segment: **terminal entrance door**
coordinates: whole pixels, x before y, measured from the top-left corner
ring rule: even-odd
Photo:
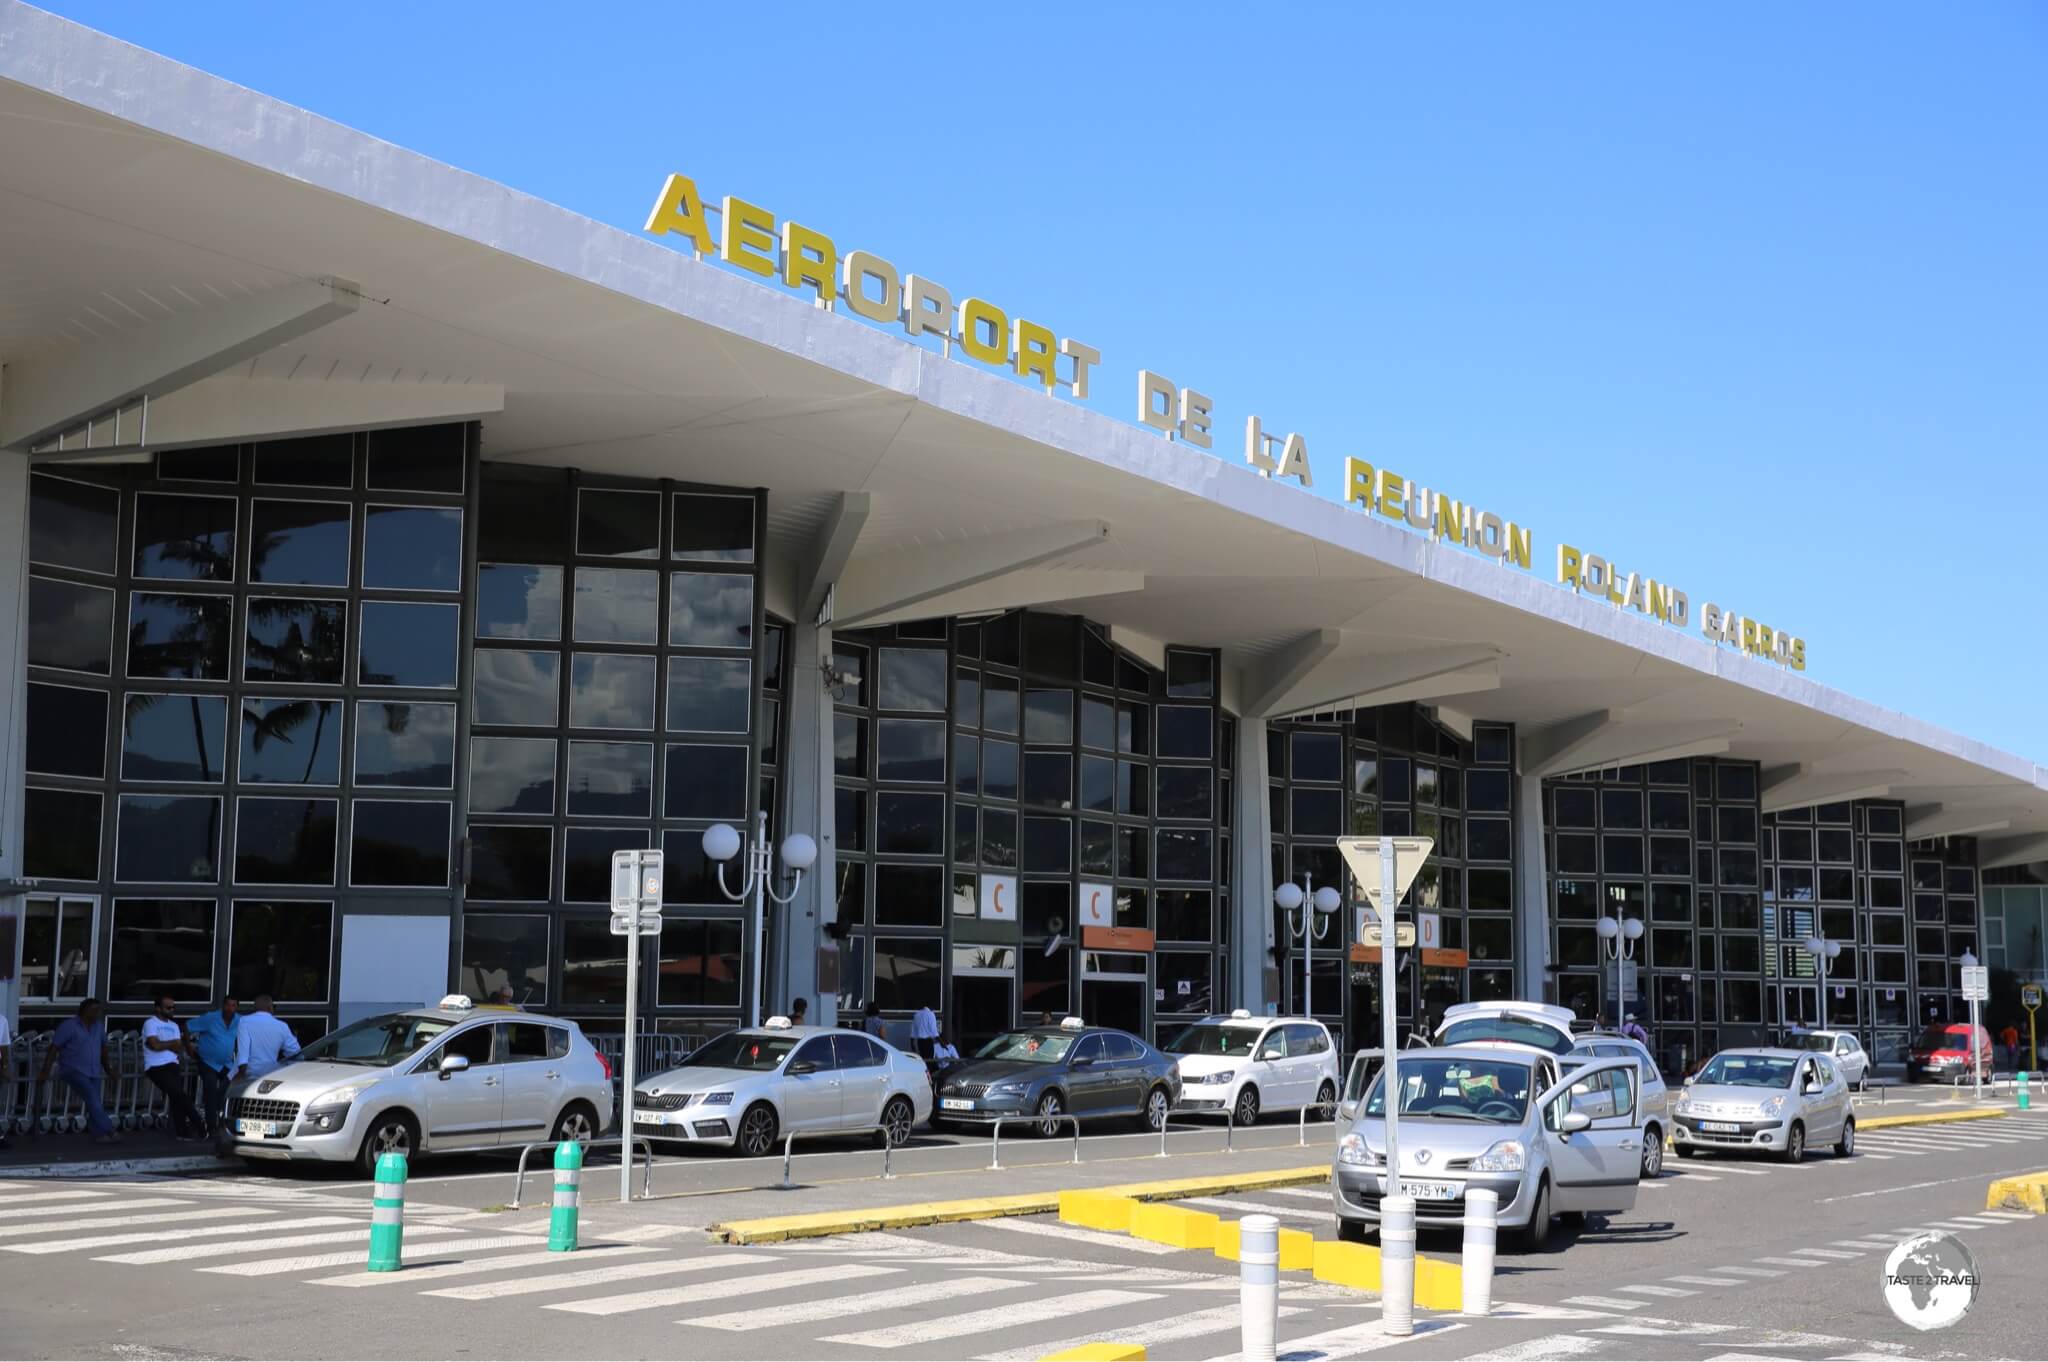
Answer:
[[[1082,955],[1082,1017],[1090,1025],[1111,1027],[1142,1036],[1151,1035],[1147,1022],[1147,1006],[1150,982],[1150,957],[1144,954],[1087,951]]]
[[[952,990],[954,1042],[964,1056],[970,1056],[993,1037],[1012,1028],[1016,1020],[1016,950],[1011,946],[955,946]]]
[[[1797,1029],[1817,1029],[1821,1026],[1819,989],[1817,985],[1788,982],[1780,989],[1782,1030],[1788,1032]]]

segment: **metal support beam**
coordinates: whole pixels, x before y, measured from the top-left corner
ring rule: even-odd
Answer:
[[[860,627],[876,627],[902,621],[998,612],[1024,607],[1083,601],[1098,597],[1141,592],[1145,586],[1145,575],[1137,571],[1035,568],[1022,570],[894,609],[864,616]]]
[[[1502,651],[1484,644],[1392,653],[1329,656],[1275,696],[1267,712],[1275,717],[1433,699],[1497,689]]]
[[[355,284],[340,280],[299,281],[115,333],[87,343],[49,350],[6,365],[7,404],[0,412],[0,447],[28,446],[146,395],[153,401],[308,333],[357,309],[360,294]]]
[[[1550,921],[1552,916],[1547,875],[1543,777],[1518,770],[1514,814],[1515,860],[1513,889],[1516,907],[1514,930],[1516,997],[1534,1001],[1555,1002],[1547,992],[1551,976],[1547,968],[1551,951]]]
[[[1473,740],[1475,723],[1477,716],[1463,709],[1440,705],[1435,707],[1435,719],[1441,726],[1455,734],[1462,741],[1469,742]]]
[[[2007,806],[1955,806],[1933,804],[1908,808],[1903,833],[1908,840],[1959,836],[1976,836],[2010,829],[2014,817],[2031,811]]]
[[[2048,833],[2036,833],[1984,842],[1979,845],[1979,870],[1987,870],[2048,861]]]
[[[1762,773],[1760,806],[1763,813],[1770,813],[1827,803],[1889,797],[1893,783],[1907,778],[1909,773],[1901,769],[1870,770],[1834,773],[1816,771],[1810,764],[1800,763],[1766,770]]]
[[[1274,927],[1270,809],[1268,789],[1268,724],[1263,717],[1245,716],[1237,721],[1232,792],[1235,833],[1230,877],[1233,950],[1229,952],[1228,1005],[1262,1015],[1266,1003],[1283,1000],[1270,948],[1275,944]]]
[[[1702,720],[1667,722],[1631,715],[1624,711],[1600,710],[1561,722],[1521,739],[1522,770],[1529,775],[1550,777],[1610,767],[1725,753],[1742,725],[1730,720]]]
[[[797,613],[800,620],[807,622],[815,620],[833,586],[843,573],[853,553],[860,534],[872,512],[872,495],[863,491],[852,491],[839,494],[801,563],[802,581]]]
[[[1242,715],[1266,716],[1277,702],[1312,675],[1344,642],[1343,631],[1325,628],[1305,633],[1273,655],[1260,659],[1246,668],[1240,702]]]
[[[1065,523],[856,558],[840,576],[835,598],[835,624],[841,628],[856,627],[887,614],[899,617],[906,608],[1097,547],[1108,540],[1109,525],[1099,519]]]

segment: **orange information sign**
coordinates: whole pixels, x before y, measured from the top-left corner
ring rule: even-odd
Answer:
[[[1423,966],[1458,968],[1467,968],[1469,963],[1468,951],[1461,949],[1427,948],[1420,952]]]
[[[1086,949],[1137,952],[1153,952],[1155,943],[1155,935],[1151,930],[1129,927],[1109,927],[1083,926],[1081,945]]]

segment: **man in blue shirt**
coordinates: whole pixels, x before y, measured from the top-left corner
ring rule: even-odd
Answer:
[[[202,1115],[208,1135],[218,1134],[223,1127],[226,1092],[233,1067],[238,1028],[238,1002],[233,996],[221,998],[218,1008],[189,1022],[185,1030],[198,1065],[203,1091]]]
[[[112,1143],[120,1140],[102,1106],[101,1093],[108,1062],[106,1029],[99,1000],[90,997],[79,1004],[76,1015],[57,1026],[40,1078],[47,1083],[54,1067],[59,1078],[78,1095],[86,1111],[91,1135],[98,1143]]]

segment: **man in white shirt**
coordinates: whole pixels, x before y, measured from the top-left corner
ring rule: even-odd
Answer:
[[[176,1016],[174,999],[166,995],[157,998],[155,1014],[144,1020],[142,1027],[144,1077],[165,1096],[172,1119],[174,1134],[181,1140],[198,1139],[204,1134],[204,1125],[192,1103],[183,1078],[181,1060],[189,1046]]]
[[[939,1035],[939,1025],[934,1012],[927,1006],[922,1006],[915,1011],[912,1021],[912,1035],[917,1052],[928,1064],[934,1057],[935,1043]]]
[[[236,1065],[235,1081],[253,1080],[268,1074],[298,1055],[300,1047],[290,1028],[273,1014],[273,999],[268,995],[258,995],[253,1002],[251,1012],[242,1017],[237,1028],[235,1057]]]

